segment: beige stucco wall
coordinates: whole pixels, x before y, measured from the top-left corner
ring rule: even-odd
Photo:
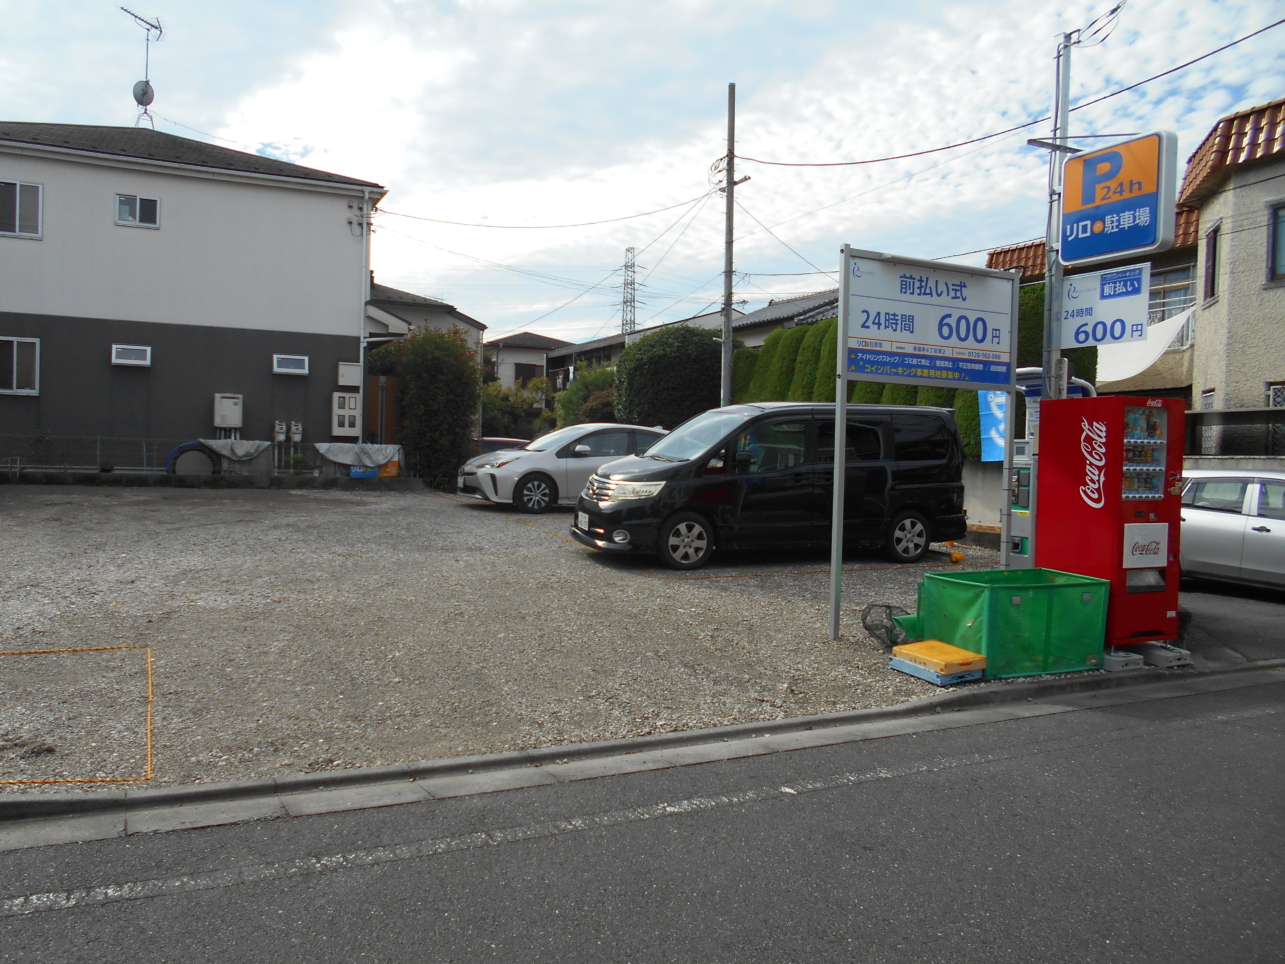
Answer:
[[[1285,282],[1267,282],[1268,218],[1271,204],[1285,204],[1285,163],[1277,162],[1239,169],[1201,206],[1201,239],[1197,269],[1198,305],[1195,315],[1195,350],[1192,387],[1194,406],[1199,407],[1201,392],[1216,389],[1216,408],[1263,408],[1267,383],[1285,381]],[[1206,266],[1206,235],[1216,224],[1221,226],[1218,263],[1218,295],[1202,304]]]

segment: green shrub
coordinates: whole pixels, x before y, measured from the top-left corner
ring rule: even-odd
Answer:
[[[482,425],[481,434],[485,436],[519,438],[532,438],[539,432],[541,419],[545,416],[544,406],[546,397],[550,394],[551,386],[546,378],[536,378],[524,383],[519,381],[512,388],[503,388],[497,380],[484,384],[482,390]]]
[[[580,415],[583,421],[587,423],[598,422],[616,422],[613,405],[614,399],[614,387],[594,392],[589,395],[584,405],[581,406]]]
[[[720,405],[721,344],[713,339],[719,336],[717,331],[685,325],[676,325],[653,332],[626,346],[616,363],[615,404],[617,415],[622,421],[644,425],[661,425],[672,428],[694,415]]]
[[[927,406],[949,408],[953,406],[956,389],[931,385],[922,385],[918,387],[914,404],[918,406]]]
[[[370,370],[375,374],[396,374],[399,379],[399,407],[403,420],[400,439],[404,449],[408,474],[419,476],[431,487],[446,489],[455,488],[458,467],[472,456],[475,424],[481,400],[481,369],[464,331],[455,327],[446,333],[422,327],[416,334],[376,349],[370,356]]]
[[[880,400],[880,404],[897,405],[915,405],[919,387],[911,385],[889,384],[885,387]]]
[[[744,401],[751,402],[769,400],[768,385],[774,369],[774,363],[782,341],[786,333],[786,329],[776,329],[768,334],[763,345],[759,350],[759,356]]]
[[[979,403],[979,396],[976,390],[961,388],[956,391],[954,402],[955,416],[966,458],[972,460],[979,460],[981,456],[981,441]]]
[[[825,329],[818,354],[817,369],[813,387],[812,400],[818,402],[834,402],[837,380],[835,366],[837,351],[837,318],[820,323]]]
[[[732,363],[733,373],[733,403],[747,402],[750,388],[760,355],[760,353],[752,349],[742,347],[734,350]]]
[[[826,331],[824,322],[807,326],[807,334],[803,339],[795,361],[793,374],[787,396],[788,401],[811,401],[818,370],[818,362]]]
[[[616,375],[614,367],[602,366],[595,368],[577,368],[574,379],[566,389],[556,395],[555,400],[556,426],[562,428],[588,421],[583,417],[582,410],[594,393],[610,390],[614,390]]]
[[[853,381],[849,393],[849,401],[854,403],[869,404],[877,404],[881,402],[885,389],[891,387],[883,383],[866,381]]]
[[[811,326],[797,326],[786,330],[777,353],[773,360],[767,388],[769,393],[762,401],[784,401],[788,399],[798,357],[802,344],[811,331]]]

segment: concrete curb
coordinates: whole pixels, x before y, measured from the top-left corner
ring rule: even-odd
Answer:
[[[930,715],[940,712],[1047,697],[1237,674],[1285,667],[1285,659],[1272,659],[1212,670],[1142,670],[1127,673],[1033,682],[996,683],[894,706],[598,742],[320,773],[292,774],[277,778],[206,784],[175,788],[98,793],[23,794],[0,802],[0,824],[35,818],[95,814],[254,799],[291,794],[402,783],[422,779],[542,766],[562,762],[629,755],[650,751],[748,739],[779,734]]]

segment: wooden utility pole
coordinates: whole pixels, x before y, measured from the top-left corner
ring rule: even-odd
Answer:
[[[728,108],[727,155],[725,189],[725,256],[722,319],[721,388],[721,405],[732,404],[733,389],[732,370],[733,334],[732,322],[733,252],[735,169],[735,83],[729,83],[728,88]]]

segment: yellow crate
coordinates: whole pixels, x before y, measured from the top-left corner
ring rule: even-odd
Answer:
[[[892,655],[898,658],[933,671],[942,675],[952,675],[957,673],[984,670],[987,664],[986,657],[934,639],[899,645],[893,648]]]

